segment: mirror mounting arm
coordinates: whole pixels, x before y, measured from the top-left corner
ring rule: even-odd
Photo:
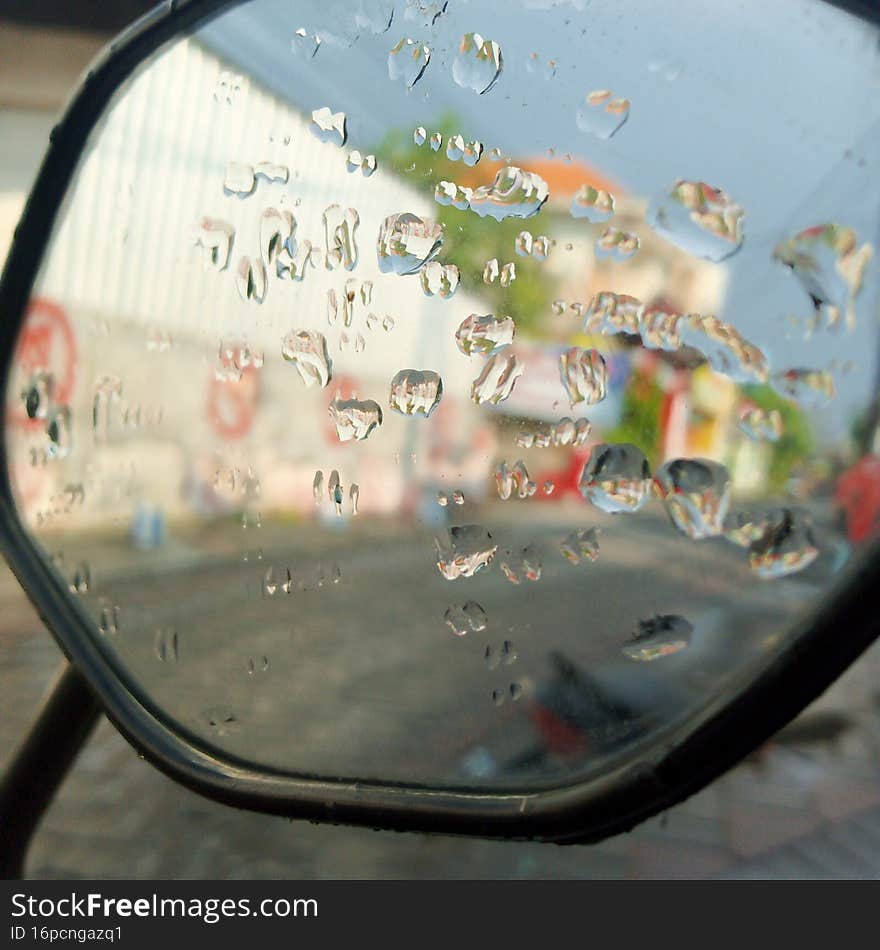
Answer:
[[[59,671],[28,733],[14,753],[0,780],[0,880],[20,879],[23,874],[25,857],[35,830],[97,722],[102,710],[85,679],[74,666],[66,662]]]

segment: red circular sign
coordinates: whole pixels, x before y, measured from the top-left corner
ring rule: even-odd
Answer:
[[[52,402],[62,405],[69,403],[74,388],[77,356],[75,336],[69,319],[64,311],[57,303],[41,298],[34,298],[29,305],[18,341],[14,361],[14,381],[23,390],[29,378],[36,372],[45,372],[52,377]],[[20,399],[14,394],[8,416],[10,423],[20,428],[37,428],[45,425],[45,419],[29,418]]]

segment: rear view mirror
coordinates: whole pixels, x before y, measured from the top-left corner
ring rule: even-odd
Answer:
[[[880,62],[877,23],[823,2],[738,5],[615,3],[462,2],[188,2],[148,17],[94,67],[55,133],[3,275],[3,537],[8,559],[56,637],[122,731],[157,765],[192,788],[231,804],[298,816],[386,827],[587,841],[624,829],[692,793],[762,742],[827,686],[878,634],[872,600],[878,579],[878,212],[880,208]]]

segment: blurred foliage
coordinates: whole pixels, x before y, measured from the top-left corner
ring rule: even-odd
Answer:
[[[606,442],[628,442],[636,445],[643,450],[653,468],[659,462],[662,445],[662,435],[660,419],[664,396],[663,390],[654,377],[641,370],[634,368],[627,385],[623,398],[621,417],[617,425],[604,433],[603,437]]]
[[[490,218],[480,218],[475,213],[435,204],[434,218],[445,226],[445,240],[439,259],[459,266],[462,285],[481,295],[496,315],[511,315],[516,322],[518,335],[535,336],[539,334],[541,322],[549,315],[554,283],[543,264],[530,257],[519,257],[515,251],[515,239],[522,230],[532,230],[529,223],[535,219],[510,218],[500,222]],[[460,121],[451,113],[427,129],[428,135],[439,130],[443,136],[441,148],[434,153],[428,142],[421,146],[414,144],[413,129],[391,131],[374,150],[381,164],[394,169],[404,181],[428,195],[433,202],[435,185],[442,180],[459,182],[473,171],[461,161],[453,162],[446,157],[446,144],[450,135],[462,134],[466,141],[472,138],[463,131]],[[483,273],[486,263],[496,257],[500,268],[507,262],[515,262],[516,278],[507,288],[501,286],[499,279],[488,285],[483,283]],[[490,180],[502,163],[491,162],[491,174],[483,176]],[[543,233],[547,231],[547,212],[543,211],[540,216]],[[485,152],[480,164],[490,162]]]
[[[783,434],[777,442],[771,443],[772,453],[768,475],[770,486],[773,490],[782,490],[794,469],[807,458],[814,448],[814,437],[805,413],[799,408],[783,397],[768,385],[743,386],[742,395],[766,411],[778,410],[782,418],[783,426]]]

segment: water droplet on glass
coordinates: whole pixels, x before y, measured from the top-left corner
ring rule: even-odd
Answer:
[[[173,628],[161,628],[156,631],[154,642],[154,651],[157,658],[160,662],[177,662],[179,658],[178,643],[178,636],[177,631]]]
[[[530,232],[524,230],[519,233],[515,240],[515,252],[521,256],[528,256],[532,253],[533,241],[533,237]]]
[[[100,614],[99,627],[99,631],[103,636],[115,635],[119,632],[120,620],[120,610],[119,606],[102,606]]]
[[[79,563],[74,572],[72,582],[67,586],[70,593],[80,595],[88,593],[91,587],[91,573],[89,564],[84,561]]]
[[[521,698],[523,694],[523,686],[517,682],[512,682],[509,687],[509,692],[511,700],[515,702]]]
[[[359,214],[354,208],[344,208],[336,203],[327,207],[323,214],[325,238],[325,266],[327,270],[332,270],[341,266],[350,271],[354,269],[358,261],[358,250],[355,238],[355,233],[359,224]]]
[[[813,410],[823,408],[835,397],[835,387],[832,374],[826,370],[795,368],[775,373],[771,380],[773,387],[781,394],[793,400],[806,409]]]
[[[592,562],[597,561],[599,554],[599,542],[600,528],[593,527],[588,529],[582,529],[574,531],[558,544],[560,551],[571,564],[578,565],[582,559]]]
[[[532,255],[535,260],[544,261],[548,259],[552,245],[551,239],[543,234],[534,238],[532,246]]]
[[[742,244],[744,210],[730,199],[726,193],[705,183],[678,179],[671,188],[650,203],[645,219],[659,235],[687,252],[711,261],[721,261],[737,251]]]
[[[442,264],[436,261],[430,261],[421,268],[420,279],[423,292],[428,296],[438,296],[443,299],[447,299],[453,296],[459,284],[460,278],[459,268],[453,264]]]
[[[382,327],[385,332],[390,332],[394,328],[395,324],[394,318],[387,314],[382,321]]]
[[[555,483],[551,480],[547,480],[542,484],[542,489],[545,495],[551,495],[555,489]]]
[[[282,357],[295,365],[304,383],[310,388],[316,382],[322,387],[327,386],[331,378],[332,366],[327,347],[326,339],[320,332],[308,330],[292,330],[284,338],[282,344]]]
[[[118,405],[122,394],[122,381],[118,376],[106,375],[98,378],[95,383],[92,407],[92,420],[95,443],[102,443],[107,441],[113,414],[113,408]]]
[[[427,130],[423,127],[419,126],[414,130],[413,139],[416,146],[423,146],[427,139]]]
[[[241,298],[246,301],[252,301],[261,304],[265,297],[267,286],[267,275],[265,266],[262,260],[251,258],[247,256],[241,256],[236,273],[236,285]]]
[[[465,500],[463,492],[459,490],[455,490],[453,493],[452,498],[454,504],[459,506],[463,505]]]
[[[493,283],[497,280],[499,272],[499,264],[497,258],[488,260],[484,268],[482,277],[484,284],[489,284]]]
[[[289,179],[289,169],[287,166],[270,162],[260,162],[255,166],[254,171],[255,177],[260,178],[270,183],[287,183]]]
[[[701,352],[715,371],[728,376],[736,381],[746,383],[765,382],[769,374],[769,364],[766,356],[758,347],[747,340],[731,325],[722,321],[713,315],[689,314],[676,323],[676,327],[682,343]]]
[[[480,217],[491,217],[499,221],[512,217],[528,218],[538,213],[549,196],[549,189],[546,181],[537,174],[512,166],[506,166],[497,172],[493,184],[481,186],[473,190],[469,202],[470,209]]]
[[[447,159],[454,162],[462,158],[464,151],[464,138],[459,134],[455,134],[448,137],[446,152]]]
[[[245,77],[226,70],[222,70],[219,75],[217,81],[217,85],[214,94],[215,101],[223,102],[227,105],[233,105],[237,98],[241,95],[247,84]],[[50,142],[52,138],[50,135]]]
[[[301,27],[295,31],[291,44],[291,51],[296,55],[309,59],[314,57],[320,47],[321,43],[320,37],[315,34],[309,33],[305,28]]]
[[[225,194],[243,198],[252,194],[256,186],[256,182],[254,169],[252,165],[236,162],[228,162],[223,184],[223,190]]]
[[[513,342],[515,331],[515,324],[511,316],[497,317],[491,314],[483,315],[471,314],[461,323],[456,332],[455,339],[459,350],[466,355],[492,355]]]
[[[321,470],[317,470],[313,480],[313,495],[316,506],[320,504],[323,498],[323,473]]]
[[[290,245],[284,245],[279,252],[276,261],[276,274],[279,278],[302,281],[308,268],[315,267],[315,251],[310,240],[305,239],[301,241],[291,241]]]
[[[560,355],[560,377],[572,407],[582,402],[592,405],[602,401],[606,397],[608,375],[605,361],[598,350],[570,347]]]
[[[201,221],[195,242],[205,250],[205,263],[219,272],[227,268],[235,232],[231,225],[222,220],[205,216]]]
[[[428,418],[439,403],[443,393],[442,379],[435,371],[407,369],[398,372],[391,381],[389,400],[389,407],[402,415],[422,415]]]
[[[845,314],[847,327],[854,328],[856,320],[856,299],[861,290],[867,265],[873,255],[873,247],[868,242],[858,246],[858,236],[853,229],[834,223],[824,223],[806,229],[777,245],[773,257],[788,267],[798,280],[817,310],[821,309],[826,313],[829,329],[838,326]]]
[[[711,460],[683,458],[667,461],[656,471],[655,480],[660,495],[672,522],[677,529],[693,540],[719,536],[723,533],[730,501],[731,485],[729,474],[725,466]]]
[[[431,59],[431,50],[428,45],[411,38],[402,38],[391,50],[388,55],[388,70],[389,78],[393,81],[402,80],[407,88],[412,88],[423,74]]]
[[[471,632],[479,632],[485,629],[487,625],[487,616],[483,608],[474,601],[470,600],[463,604],[450,606],[444,613],[444,620],[456,636],[463,636]]]
[[[584,498],[606,513],[635,512],[641,509],[650,498],[652,483],[650,469],[644,453],[636,446],[629,443],[599,443],[592,447],[591,454],[580,475],[579,489]]]
[[[601,139],[610,139],[628,119],[630,108],[630,102],[627,98],[617,97],[609,90],[597,90],[588,94],[585,98],[583,107],[577,111],[576,126],[582,131],[590,133]]]
[[[796,573],[806,568],[817,558],[819,551],[813,535],[811,520],[807,514],[788,509],[784,509],[772,516],[761,537],[752,542],[749,551],[749,563],[753,572],[762,579],[775,579]]]
[[[778,409],[766,410],[756,406],[746,406],[740,411],[738,423],[741,430],[752,440],[776,442],[782,436],[784,429],[783,419]]]
[[[472,167],[479,163],[483,153],[484,148],[483,143],[477,140],[469,140],[464,143],[462,159],[466,166]]]
[[[495,706],[500,706],[504,703],[505,699],[505,694],[504,690],[496,688],[492,693],[492,700]]]
[[[294,246],[294,237],[297,223],[289,211],[280,211],[274,208],[268,208],[263,213],[260,220],[260,248],[261,258],[268,267],[276,260],[282,248],[286,247],[288,250]]]
[[[497,405],[509,397],[517,381],[524,371],[524,366],[509,346],[505,346],[489,357],[477,378],[473,381],[471,389],[471,400],[478,405],[487,402]]]
[[[442,147],[442,132],[436,131],[430,135],[429,143],[431,150],[436,152]]]
[[[515,281],[516,277],[516,266],[514,262],[508,262],[503,265],[500,272],[500,285],[505,288]]]
[[[501,662],[501,658],[499,654],[491,645],[486,645],[484,653],[484,662],[489,670],[493,670],[497,669]]]
[[[377,242],[377,252],[379,267],[382,272],[404,275],[417,273],[422,266],[438,254],[443,244],[443,225],[407,212],[387,216],[380,229]]]
[[[500,569],[507,580],[512,583],[518,585],[527,580],[535,582],[540,579],[542,572],[542,564],[536,552],[531,545],[520,550],[510,551],[505,551],[499,558]]]
[[[478,525],[464,525],[451,527],[442,538],[435,538],[438,571],[448,580],[454,580],[460,578],[470,578],[491,563],[498,549],[488,529]]]
[[[645,309],[640,314],[638,319],[639,331],[643,345],[648,349],[662,350],[672,352],[678,350],[682,344],[680,328],[683,324],[683,318],[680,314],[672,313],[657,309]]]
[[[359,486],[356,482],[351,484],[349,492],[349,498],[352,516],[356,516],[358,514],[359,494]]]
[[[617,260],[627,260],[634,256],[640,245],[639,238],[633,234],[610,226],[604,230],[596,240],[595,247],[597,257],[610,257]]]
[[[215,736],[220,737],[224,737],[236,733],[240,731],[240,724],[237,718],[233,712],[229,707],[221,706],[206,711],[202,716],[203,720]]]
[[[372,400],[343,399],[337,398],[332,401],[329,406],[329,415],[335,427],[340,442],[346,442],[352,439],[359,441],[365,440],[373,430],[382,425],[382,411],[378,403]]]
[[[331,502],[335,507],[337,515],[341,515],[344,496],[338,471],[334,469],[331,473],[327,484],[328,496]]]
[[[322,107],[312,112],[311,117],[312,121],[311,130],[321,141],[334,143],[340,146],[344,145],[347,139],[346,124],[346,115],[342,112],[333,113],[328,107]]]
[[[631,659],[644,662],[650,662],[680,652],[689,645],[694,626],[682,617],[675,615],[658,615],[652,618],[639,621],[637,631],[623,649],[623,653]]]
[[[570,208],[570,215],[575,218],[583,218],[592,223],[599,223],[607,221],[615,212],[615,200],[612,194],[607,191],[588,184],[583,184],[574,195]]]
[[[514,465],[508,466],[506,461],[502,461],[496,466],[494,474],[498,495],[503,500],[507,500],[515,495],[521,499],[532,497],[536,493],[537,485],[531,480],[523,460],[518,460]]]
[[[51,409],[48,414],[46,422],[46,433],[48,440],[46,451],[48,459],[62,459],[69,455],[72,445],[72,414],[69,406],[59,406]]]
[[[479,94],[485,94],[495,83],[503,70],[503,60],[500,46],[496,42],[484,39],[479,33],[467,33],[462,36],[453,62],[452,71],[454,81],[463,88],[470,89]]]
[[[635,335],[639,334],[640,318],[643,308],[642,302],[635,297],[605,291],[595,294],[589,304],[584,319],[584,332],[589,333],[601,333],[606,336],[624,333]]]

